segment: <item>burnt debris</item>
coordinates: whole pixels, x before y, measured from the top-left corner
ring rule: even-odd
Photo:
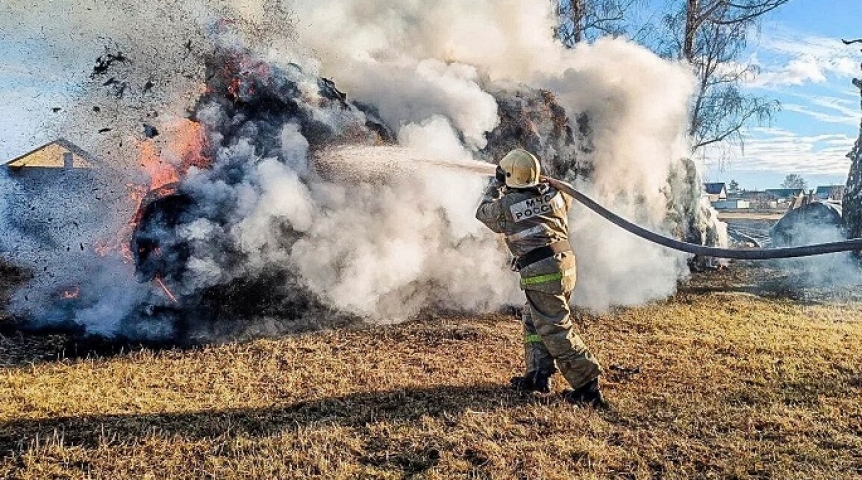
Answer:
[[[305,72],[300,66],[292,63],[283,68],[266,63],[237,52],[223,52],[210,58],[207,64],[207,92],[198,103],[198,109],[207,104],[218,104],[227,115],[237,121],[220,125],[218,129],[223,136],[221,145],[228,145],[242,137],[251,129],[257,131],[256,154],[263,156],[277,156],[278,140],[281,128],[287,123],[295,123],[312,148],[336,144],[364,144],[389,143],[396,137],[374,111],[362,105],[347,101],[346,94],[338,90],[332,81],[313,77]],[[335,126],[328,124],[313,115],[314,109],[338,109],[344,112],[345,122],[352,118],[366,118],[362,124],[339,125]],[[319,94],[315,100],[304,99],[298,83],[311,80],[317,84]]]
[[[159,135],[159,132],[157,128],[151,125],[147,124],[143,124],[144,133],[147,138],[153,138]]]
[[[91,78],[107,73],[115,63],[123,63],[130,60],[121,52],[119,51],[114,53],[109,52],[96,58],[96,64],[93,68],[91,75]]]

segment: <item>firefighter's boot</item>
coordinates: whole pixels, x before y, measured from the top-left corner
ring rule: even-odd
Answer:
[[[563,394],[564,399],[568,402],[577,405],[590,406],[597,409],[605,409],[609,408],[609,404],[605,400],[600,390],[598,378],[592,380],[580,388],[572,390],[566,390]]]
[[[519,391],[545,393],[550,393],[551,389],[551,377],[555,371],[551,370],[552,371],[532,371],[523,376],[512,377],[510,381],[512,387]]]

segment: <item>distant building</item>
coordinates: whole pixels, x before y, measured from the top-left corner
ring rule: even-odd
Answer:
[[[0,162],[0,174],[12,181],[29,197],[38,198],[45,196],[79,197],[86,196],[97,174],[97,166],[100,162],[87,152],[61,137],[6,162]]]
[[[795,201],[796,199],[805,194],[805,190],[802,188],[782,188],[778,189],[766,189],[765,191],[769,198],[778,202],[779,203],[787,203]]]
[[[53,171],[79,169],[93,169],[96,162],[90,154],[65,139],[61,138],[36,148],[20,156],[1,164],[13,172],[20,172],[31,169],[49,169]]]
[[[844,196],[845,186],[843,185],[831,185],[827,186],[818,186],[815,192],[815,196],[818,200],[825,201],[842,201]]]
[[[718,210],[745,209],[751,208],[751,205],[749,201],[741,199],[728,199],[712,203],[713,207]]]
[[[773,199],[774,198],[765,191],[751,190],[744,191],[741,191],[735,198],[749,202],[749,208],[756,209],[772,209],[777,208],[777,201]]]
[[[704,183],[704,193],[709,199],[710,203],[714,203],[723,200],[727,199],[727,192],[725,183]]]
[[[98,167],[102,163],[90,154],[68,141],[61,138],[41,146],[5,162],[0,161],[0,190],[7,207],[7,220],[19,235],[26,237],[47,248],[83,249],[90,237],[76,237],[76,232],[82,232],[90,225],[96,224],[108,215],[105,198],[111,190],[104,182]],[[70,242],[69,238],[78,238],[76,242]],[[5,248],[0,238],[0,250]]]

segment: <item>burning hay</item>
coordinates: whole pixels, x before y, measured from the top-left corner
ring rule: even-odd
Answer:
[[[70,259],[45,254],[52,276],[39,276],[13,300],[15,311],[40,323],[81,325],[96,334],[175,339],[223,320],[245,323],[262,316],[296,322],[312,314],[390,322],[411,318],[423,309],[489,310],[521,301],[497,240],[472,218],[485,178],[446,166],[456,163],[484,172],[474,159],[492,162],[516,144],[535,150],[547,171],[574,182],[618,212],[654,230],[705,243],[721,243],[720,226],[701,202],[695,165],[685,160],[684,124],[691,79],[684,66],[665,61],[624,40],[604,40],[568,51],[544,35],[554,21],[549,7],[511,2],[480,2],[485,9],[500,13],[482,18],[486,33],[501,30],[496,21],[515,14],[526,22],[523,30],[508,33],[511,41],[481,55],[452,45],[469,45],[464,29],[452,28],[437,15],[416,15],[413,5],[396,5],[388,14],[418,21],[416,41],[406,41],[398,30],[379,36],[364,36],[370,30],[390,27],[364,15],[335,15],[352,2],[296,2],[294,14],[302,18],[338,18],[344,21],[325,43],[302,22],[263,26],[279,19],[248,9],[176,0],[149,12],[132,6],[118,21],[135,41],[102,51],[77,107],[68,109],[66,127],[109,164],[103,175],[123,193],[104,203],[113,213],[99,219],[99,245]],[[572,301],[593,308],[635,304],[671,294],[687,271],[684,257],[645,244],[582,210],[571,221],[575,252],[579,252],[579,286]],[[632,69],[651,73],[638,85],[620,81]],[[178,14],[160,17],[151,30],[138,28],[166,8]],[[102,36],[116,27],[95,22],[88,28]],[[445,1],[434,7],[441,14],[460,7]],[[15,228],[0,228],[5,246],[15,234]],[[110,127],[84,130],[103,121],[113,114]],[[71,6],[71,18],[93,18]],[[62,298],[72,287],[81,292],[73,299]]]

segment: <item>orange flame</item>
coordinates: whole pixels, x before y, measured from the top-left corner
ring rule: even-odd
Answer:
[[[149,192],[179,181],[192,167],[205,168],[211,163],[204,153],[207,146],[204,128],[200,123],[187,119],[181,119],[166,127],[157,144],[155,137],[137,142],[140,164],[149,175],[149,185],[128,184],[129,196],[136,213],[129,223],[111,238],[102,239],[94,243],[93,249],[100,256],[106,256],[114,252],[119,252],[126,263],[130,263],[134,259],[130,247],[130,240],[139,220],[141,202]]]
[[[188,171],[191,167],[206,168],[211,162],[204,155],[206,140],[203,127],[200,123],[187,119],[180,119],[168,127],[162,136],[164,140],[161,150],[156,144],[154,139],[149,139],[139,142],[138,146],[140,163],[150,177],[149,190],[153,190],[170,183],[178,182]]]
[[[203,126],[199,123],[188,119],[183,119],[178,122],[178,127],[175,135],[172,141],[172,150],[179,152],[183,167],[181,170],[182,174],[187,173],[188,169],[193,166],[200,168],[205,168],[209,166],[211,162],[204,154],[207,146],[206,138]]]
[[[157,149],[152,140],[147,140],[142,142],[138,145],[140,162],[142,167],[146,170],[150,177],[149,190],[157,188],[169,183],[177,182],[179,179],[179,174],[176,168],[172,165],[163,161]]]

